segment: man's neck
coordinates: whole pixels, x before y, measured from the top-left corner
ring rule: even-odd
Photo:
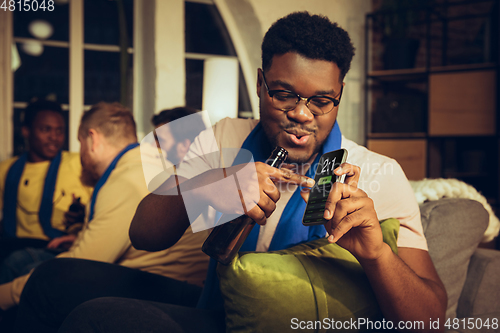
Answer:
[[[35,152],[30,150],[28,153],[28,162],[31,163],[37,163],[51,161],[53,160],[45,157],[39,155]]]
[[[126,143],[117,145],[106,144],[105,149],[105,154],[101,159],[97,166],[96,167],[96,171],[100,178],[101,177],[119,153],[124,149],[130,144],[133,142],[128,142],[130,143]]]

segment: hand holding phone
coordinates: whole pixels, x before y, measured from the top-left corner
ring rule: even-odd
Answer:
[[[347,150],[343,149],[339,149],[322,155],[317,166],[315,177],[315,184],[311,189],[303,219],[303,225],[308,226],[312,225],[323,224],[328,221],[324,218],[325,205],[334,182],[344,182],[345,174],[341,176],[334,175],[334,170],[347,160]]]

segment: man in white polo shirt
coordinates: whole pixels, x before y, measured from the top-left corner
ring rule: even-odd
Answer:
[[[345,79],[354,51],[348,33],[324,17],[302,12],[291,14],[275,22],[265,35],[262,47],[262,68],[257,71],[257,93],[260,99],[260,121],[244,120],[224,120],[214,127],[213,134],[206,130],[196,139],[174,177],[166,181],[164,195],[151,194],[143,199],[131,224],[130,235],[135,247],[151,251],[157,251],[174,246],[195,216],[202,215],[210,206],[223,213],[234,213],[241,204],[239,198],[226,195],[224,190],[210,185],[242,169],[230,160],[213,158],[213,153],[225,148],[245,148],[254,156],[259,195],[254,207],[244,213],[258,223],[243,245],[244,250],[273,251],[283,249],[328,235],[329,241],[337,243],[354,255],[364,269],[384,317],[392,322],[421,321],[428,324],[423,330],[430,330],[429,320],[444,319],[446,304],[446,293],[427,252],[417,205],[404,173],[395,161],[368,151],[343,137],[336,120]],[[215,265],[210,266],[199,308],[189,308],[129,299],[105,298],[88,302],[75,309],[66,319],[59,332],[122,332],[132,327],[136,330],[180,332],[225,332],[224,313],[217,283],[209,283],[215,279]],[[328,221],[324,226],[302,227],[301,222],[305,204],[293,185],[312,186],[309,168],[322,154],[343,147],[348,148],[350,159],[335,174],[346,174],[345,184],[334,183],[323,215]],[[400,219],[401,229],[397,256],[383,240],[379,219],[394,217]],[[275,145],[288,150],[288,162],[296,165],[295,172],[286,169],[279,170],[263,163]],[[255,179],[238,178],[240,188],[255,187]],[[186,202],[196,202],[188,214]]]

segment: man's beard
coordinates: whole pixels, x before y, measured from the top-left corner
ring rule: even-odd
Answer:
[[[82,170],[80,178],[81,182],[86,186],[93,187],[96,185],[99,179],[96,174],[89,170],[85,168],[82,168]]]
[[[172,164],[177,166],[180,164],[181,160],[178,155],[177,150],[177,143],[173,145],[172,148],[167,151],[167,158]]]

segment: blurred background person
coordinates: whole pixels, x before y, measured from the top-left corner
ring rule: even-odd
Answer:
[[[143,165],[143,170],[145,178],[149,191],[152,192],[175,172],[173,167],[182,161],[195,137],[206,128],[201,115],[196,109],[186,106],[163,110],[152,117],[151,121],[155,128],[155,130],[146,136],[141,142],[141,157]]]
[[[2,265],[0,271],[0,283],[13,278],[16,270],[24,269],[22,261],[23,254],[12,255],[14,251],[28,248],[24,255],[36,257],[35,249],[48,247],[56,251],[62,251],[67,243],[71,243],[81,226],[84,214],[83,205],[90,200],[91,188],[84,185],[81,180],[81,166],[79,154],[62,151],[65,140],[66,125],[60,105],[54,101],[40,100],[29,104],[25,111],[22,133],[28,144],[28,151],[20,156],[11,158],[0,163],[0,206],[3,212],[0,245],[0,262],[8,260],[9,271]],[[73,212],[67,212],[73,203]]]
[[[14,306],[22,299],[22,304],[19,308],[18,318],[30,318],[17,320],[21,326],[20,331],[39,332],[55,331],[73,308],[87,300],[107,296],[125,297],[173,303],[186,306],[196,306],[205,279],[208,266],[208,258],[201,250],[201,245],[207,236],[207,232],[194,233],[188,228],[174,247],[164,251],[156,252],[139,251],[132,246],[128,233],[130,225],[138,204],[149,192],[144,181],[139,145],[137,141],[135,123],[131,111],[118,103],[100,103],[95,105],[83,115],[79,130],[83,171],[87,182],[95,186],[87,220],[72,247],[66,252],[59,254],[56,259],[48,261],[35,269],[32,274],[20,277],[10,283],[0,285],[0,308],[5,310]]]
[[[11,158],[0,163],[0,206],[2,213],[0,233],[0,283],[5,283],[25,274],[42,262],[69,248],[76,237],[76,233],[81,229],[85,213],[83,205],[89,202],[92,189],[84,185],[80,179],[82,171],[79,154],[62,151],[65,140],[66,126],[61,107],[57,102],[45,100],[38,100],[29,104],[25,110],[22,131],[28,147],[27,153]],[[16,312],[12,309],[6,318],[12,318]],[[0,328],[4,327],[5,319]]]

